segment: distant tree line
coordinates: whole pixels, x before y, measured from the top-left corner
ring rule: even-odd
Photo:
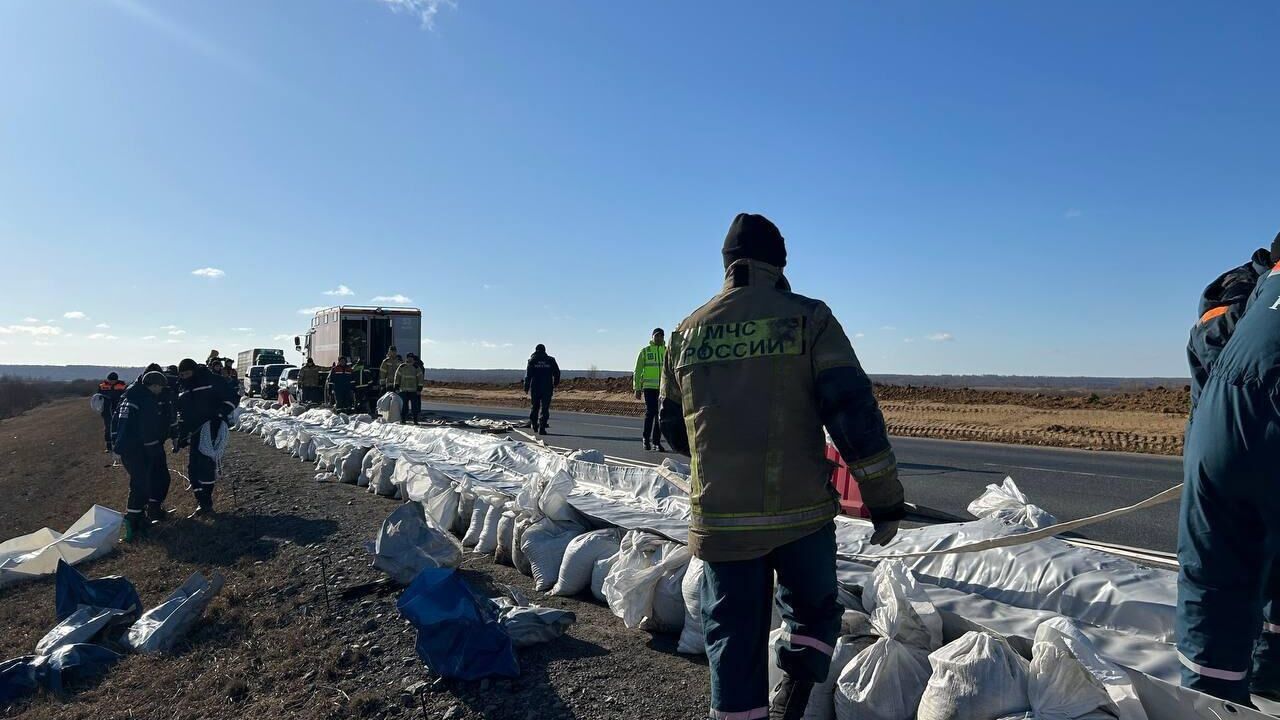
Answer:
[[[77,380],[65,381],[33,380],[7,376],[0,376],[0,420],[13,417],[44,403],[65,397],[90,397],[97,389],[98,380]]]

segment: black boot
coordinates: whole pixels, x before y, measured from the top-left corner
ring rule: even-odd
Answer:
[[[126,514],[124,529],[124,542],[137,542],[143,538],[150,523],[146,518],[144,513],[138,512],[130,512]]]
[[[651,444],[646,437],[643,441],[644,450],[649,451],[653,449]]]
[[[813,681],[797,680],[785,674],[772,691],[769,712],[769,720],[802,720],[809,701],[809,697],[814,685]]]
[[[146,509],[146,517],[153,523],[162,521],[167,519],[167,513],[160,502],[148,502]]]

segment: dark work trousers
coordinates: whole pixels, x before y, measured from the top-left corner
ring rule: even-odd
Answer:
[[[342,410],[350,410],[353,406],[353,395],[351,389],[334,389],[335,409]]]
[[[323,404],[323,388],[316,386],[312,387],[300,387],[301,397],[300,399],[302,403],[311,404]]]
[[[547,425],[549,419],[550,407],[553,395],[553,391],[549,390],[542,392],[535,390],[530,393],[531,405],[530,422],[533,429],[537,431],[543,428]]]
[[[213,509],[213,497],[217,471],[217,462],[199,450],[200,434],[198,430],[190,436],[189,446],[188,473],[193,493],[200,508]],[[222,422],[214,421],[211,428],[211,439],[216,442],[219,438],[222,430]]]
[[[843,613],[837,597],[835,526],[833,522],[813,533],[783,546],[758,559],[724,562],[707,562],[701,588],[701,609],[711,676],[711,717],[766,718],[770,691],[767,674],[775,575],[777,583],[776,598],[785,628],[778,654],[778,667],[794,679],[822,682],[827,676]]]
[[[402,401],[402,405],[401,414],[403,423],[412,420],[416,425],[421,411],[421,395],[420,391],[400,391],[399,395]]]
[[[103,439],[108,450],[111,450],[114,442],[113,423],[113,413],[108,406],[107,411],[103,412],[101,416],[104,426]]]
[[[1275,459],[1280,449],[1280,413],[1272,390],[1248,383],[1238,384],[1211,375],[1201,393],[1184,450],[1184,488],[1181,500],[1178,547],[1179,569],[1176,632],[1183,686],[1241,704],[1250,703],[1250,691],[1263,696],[1280,692],[1280,496],[1275,491]]]
[[[661,430],[658,422],[659,410],[659,389],[646,389],[642,391],[645,404],[645,413],[642,439],[656,445],[661,443]]]
[[[163,443],[158,442],[152,445],[145,446],[141,451],[128,453],[120,458],[129,476],[129,494],[127,502],[127,512],[131,515],[139,515],[144,512],[148,503],[162,503],[167,496],[170,478]]]

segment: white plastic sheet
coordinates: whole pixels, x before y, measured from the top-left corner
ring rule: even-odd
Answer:
[[[216,573],[208,579],[199,573],[195,573],[169,596],[164,602],[143,614],[130,629],[125,642],[136,651],[143,653],[157,653],[169,651],[188,633],[193,625],[204,613],[212,599],[220,592],[224,582],[223,575]]]
[[[77,610],[49,631],[37,644],[35,649],[37,655],[47,655],[60,646],[89,642],[100,632],[118,618],[125,616],[128,612],[121,610],[80,605]]]
[[[369,549],[373,556],[373,564],[401,584],[408,585],[424,568],[456,567],[462,562],[463,550],[449,533],[436,527],[426,518],[420,505],[405,502],[384,520],[375,541]]]
[[[402,400],[399,395],[393,392],[387,392],[380,397],[376,404],[377,411],[388,423],[396,423],[400,422],[402,414]]]
[[[642,531],[629,531],[623,538],[617,558],[603,585],[603,592],[612,612],[623,620],[628,628],[679,630],[663,624],[668,618],[659,618],[654,608],[655,596],[659,583],[667,573],[675,573],[689,562],[689,548]],[[683,623],[683,612],[680,612],[678,622]]]
[[[0,587],[24,580],[53,574],[60,559],[72,565],[99,557],[113,550],[118,540],[123,520],[121,513],[95,504],[63,533],[47,528],[0,543]]]

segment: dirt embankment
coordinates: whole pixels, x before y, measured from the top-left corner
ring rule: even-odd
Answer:
[[[312,467],[260,443],[257,437],[233,434],[216,495],[221,513],[212,521],[169,520],[148,539],[78,568],[89,577],[120,574],[134,582],[146,606],[154,606],[193,572],[223,572],[227,583],[205,617],[171,656],[128,656],[95,681],[73,685],[63,697],[42,694],[0,709],[0,718],[95,720],[123,718],[408,718],[551,720],[562,718],[690,718],[704,715],[710,687],[704,661],[674,654],[675,637],[628,630],[601,604],[589,599],[543,597],[533,592],[531,580],[485,556],[469,555],[462,572],[476,590],[496,597],[502,585],[515,585],[541,604],[575,611],[578,621],[563,639],[518,652],[522,672],[518,679],[451,683],[416,695],[404,689],[434,679],[415,656],[415,632],[397,615],[396,592],[370,594],[343,601],[339,590],[382,577],[368,563],[363,547],[397,503],[348,485],[314,482]],[[63,530],[95,502],[121,509],[127,493],[126,476],[100,449],[100,422],[80,398],[41,406],[0,426],[0,508],[0,541],[47,526]],[[51,577],[0,589],[0,660],[27,654],[54,623],[54,589]],[[194,506],[177,475],[168,501],[183,518]],[[170,456],[170,468],[185,470],[185,455]],[[322,572],[326,570],[331,594],[326,607]]]
[[[1137,392],[1059,394],[885,385],[878,385],[876,390],[890,430],[894,435],[1176,455],[1181,454],[1189,393],[1186,388],[1156,388]],[[628,378],[566,380],[557,391],[554,409],[633,416],[643,415],[643,404],[635,399]],[[423,396],[430,401],[527,408],[528,403],[519,384],[502,385],[429,383]]]

